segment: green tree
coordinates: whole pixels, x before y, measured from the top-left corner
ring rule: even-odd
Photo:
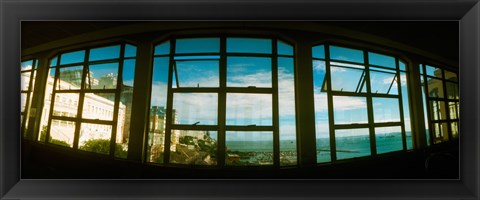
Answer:
[[[110,150],[110,140],[108,139],[92,139],[85,142],[84,145],[80,146],[79,149],[87,151],[99,153],[104,154],[109,154]],[[121,158],[126,158],[128,153],[127,151],[123,150],[123,149],[122,145],[116,143],[115,148],[115,156]]]

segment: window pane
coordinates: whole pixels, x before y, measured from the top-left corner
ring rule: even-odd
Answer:
[[[89,74],[87,77],[86,84],[88,89],[116,89],[117,85],[118,71],[118,63],[107,63],[105,64],[90,65],[89,68]]]
[[[450,118],[448,119],[458,119],[459,114],[458,110],[459,106],[459,102],[448,102],[449,106],[449,110]]]
[[[205,93],[175,93],[173,96],[173,108],[174,124],[206,125],[217,125],[217,117],[218,101],[217,94]]]
[[[444,96],[443,84],[442,80],[433,78],[428,78],[428,96],[430,97],[434,97],[443,98]]]
[[[363,51],[359,50],[334,46],[330,46],[330,58],[334,60],[349,61],[351,62],[364,63]]]
[[[444,70],[445,75],[445,79],[448,80],[458,82],[458,78],[457,74],[447,70]]]
[[[53,89],[53,85],[55,73],[55,68],[50,68],[49,70],[49,74],[46,81],[44,101],[41,119],[40,129],[40,133],[37,139],[39,140],[41,134],[46,134],[50,112],[50,108],[51,104]],[[44,139],[39,141],[44,142]]]
[[[175,85],[171,86],[175,88],[178,84],[179,87],[219,87],[219,61],[176,61],[176,69],[177,71],[175,75],[177,76],[178,80]]]
[[[272,87],[272,69],[271,58],[245,57],[227,57],[227,87],[247,87],[251,86],[260,87]]]
[[[421,76],[420,79],[421,79],[422,91],[423,109],[424,116],[424,120],[426,132],[427,145],[429,145],[431,144],[430,137],[430,131],[431,131],[429,127],[428,118],[427,106],[427,101],[425,93],[426,93],[426,89],[424,85],[425,85],[425,80],[424,76]]]
[[[429,101],[431,114],[431,118],[434,120],[442,120],[446,119],[446,111],[445,102],[443,101]]]
[[[325,49],[324,45],[318,45],[320,46],[316,46],[312,48],[312,54],[313,58],[324,59],[325,59]]]
[[[129,137],[130,133],[130,126],[132,106],[133,94],[133,87],[126,84],[125,83],[126,80],[124,79],[124,85],[121,92],[120,97],[120,101],[118,115],[118,120],[116,138],[115,156],[121,158],[127,158],[128,146]],[[125,78],[126,69],[124,64],[124,78]],[[133,79],[131,83],[133,86]]]
[[[83,110],[82,118],[87,119],[109,120],[113,120],[114,105],[115,93],[85,93],[84,99]],[[120,112],[125,112],[125,105],[119,107]]]
[[[110,59],[115,59],[120,57],[120,45],[118,45],[114,46],[104,47],[92,49],[90,51],[89,57],[89,61],[105,60]]]
[[[317,162],[321,163],[324,162],[331,162],[330,149],[329,124],[328,111],[328,101],[327,96],[326,89],[324,85],[326,70],[324,61],[320,61],[314,60],[313,63],[314,92],[315,119],[316,142],[317,156]]]
[[[185,130],[172,130],[171,143],[173,147],[170,153],[170,163],[175,163],[193,165],[216,165],[217,163],[216,159],[217,149],[217,131]]]
[[[366,156],[369,156],[371,153],[370,144],[369,131],[366,127],[362,129],[355,129],[335,130],[336,152],[337,160]]]
[[[53,114],[54,116],[75,117],[77,116],[78,102],[79,98],[79,94],[77,93],[57,93],[55,99],[54,107],[53,110]]]
[[[289,44],[285,43],[281,41],[279,41],[277,42],[278,54],[280,55],[284,55],[293,56],[293,46]]]
[[[85,52],[85,50],[81,50],[81,51],[72,52],[63,54],[60,56],[60,65],[64,65],[68,64],[84,62]]]
[[[73,146],[75,127],[75,122],[71,121],[55,120],[54,118],[51,123],[50,130],[49,135],[50,133],[50,137],[48,138],[48,142],[54,144],[68,147],[72,147]],[[45,137],[45,136],[42,137],[43,133],[42,131],[40,138],[41,141],[44,141]],[[46,134],[46,129],[45,132]]]
[[[407,73],[405,72],[400,72],[400,78],[401,88],[402,98],[403,112],[404,124],[406,135],[407,145],[407,149],[412,149],[413,147],[412,135],[411,122],[409,105],[409,95],[407,85]]]
[[[149,130],[148,139],[147,158],[149,162],[163,163],[164,140],[165,136],[165,126],[167,89],[168,80],[169,58],[167,57],[163,57],[161,58],[155,58],[154,60],[151,95],[150,106]]]
[[[268,126],[272,125],[272,94],[243,94],[239,93],[237,94],[227,94],[226,113],[226,125],[247,125]]]
[[[112,126],[110,125],[97,124],[87,123],[81,123],[80,135],[79,140],[79,149],[81,150],[98,153],[103,154],[110,154],[110,140],[112,132]]]
[[[186,53],[218,53],[220,50],[220,39],[218,38],[196,38],[194,39],[177,39],[176,42],[175,54]]]
[[[376,94],[390,94],[397,95],[398,93],[398,86],[396,74],[387,73],[372,71],[370,71],[370,77],[371,93]]]
[[[136,46],[130,45],[131,44],[126,44],[125,47],[124,57],[135,57],[136,55],[136,48],[137,50]]]
[[[136,61],[135,59],[126,59],[125,61],[124,59],[123,68],[122,76],[123,82],[123,87],[133,87],[135,71],[135,67]]]
[[[294,67],[293,58],[278,58],[278,80],[279,124],[280,152],[280,165],[297,165],[296,137],[296,126],[295,103],[295,92],[294,71]]]
[[[33,72],[28,71],[30,72],[21,72],[21,90],[24,91],[28,91],[30,82],[31,74]]]
[[[434,144],[440,143],[443,142],[448,141],[448,128],[447,123],[434,123],[433,126],[434,140]]]
[[[168,41],[161,44],[157,45],[156,44],[154,51],[154,55],[166,55],[170,53],[170,42]]]
[[[402,137],[401,128],[400,126],[396,127],[387,127],[375,128],[376,147],[377,153],[378,154],[386,153],[388,152],[399,151],[403,149]]]
[[[58,57],[53,57],[55,58],[51,59],[49,66],[52,67],[57,66],[58,61]]]
[[[80,89],[81,84],[82,80],[83,66],[77,66],[73,67],[59,68],[59,79],[57,79],[57,81],[55,89],[58,90],[76,90]]]
[[[272,43],[271,39],[262,39],[240,38],[227,38],[227,52],[230,53],[260,53],[271,54],[272,52]]]
[[[23,113],[25,110],[26,103],[27,97],[27,93],[21,93],[21,112]]]
[[[448,99],[459,99],[458,86],[458,84],[449,82],[446,82],[447,95]]]
[[[226,165],[242,166],[257,165],[273,165],[273,132],[246,132],[226,131],[226,150],[225,161]]]
[[[406,64],[404,62],[400,61],[399,62],[399,69],[402,71],[406,71],[407,69],[406,68]]]
[[[442,71],[442,69],[434,67],[427,65],[426,66],[426,74],[429,76],[431,76],[439,78],[443,78]]]
[[[375,123],[382,122],[400,122],[400,118],[399,105],[398,99],[394,98],[371,98],[373,99],[373,103],[374,119]]]
[[[386,67],[396,69],[395,58],[393,57],[375,53],[369,52],[368,54],[369,60],[369,64]]]
[[[459,133],[459,129],[458,122],[451,122],[451,129],[453,138],[458,138]]]
[[[33,67],[33,60],[29,60],[27,61],[21,62],[21,71],[27,70],[31,70]]]
[[[365,77],[365,70],[347,68],[341,67],[333,67],[333,66],[329,69],[331,69],[331,74],[332,90],[335,91],[354,92],[358,93],[362,92],[366,92]]]
[[[337,96],[333,96],[334,114],[334,118],[335,124],[342,124],[363,123],[368,123],[367,105],[365,97],[359,97]]]

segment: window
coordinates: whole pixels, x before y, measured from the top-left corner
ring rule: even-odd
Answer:
[[[110,46],[94,48],[71,52],[63,53],[51,59],[49,66],[49,73],[46,81],[45,98],[43,112],[48,114],[42,115],[39,141],[107,155],[113,155],[118,158],[127,158],[131,106],[132,104],[136,51],[136,47],[129,44],[119,44]]]
[[[228,167],[241,166],[264,166],[293,165],[297,164],[295,114],[293,45],[274,39],[254,38],[212,37],[210,38],[186,38],[172,39],[155,46],[149,122],[150,126],[147,141],[147,161],[155,163]]]
[[[317,162],[322,163],[351,158],[362,157],[412,149],[413,145],[410,121],[407,83],[406,79],[408,71],[405,62],[395,57],[372,52],[333,45],[324,44],[312,47],[315,115],[315,124],[317,151]]]
[[[459,101],[458,78],[457,74],[448,70],[428,65],[422,64],[420,66],[421,79],[424,93],[423,95],[424,101],[425,120],[427,131],[428,144],[436,144],[448,141],[454,138],[458,138],[459,110]]]
[[[36,75],[36,70],[39,62],[35,59],[32,60],[29,60],[21,62],[21,132],[24,137],[26,133],[28,128],[29,113],[32,100],[35,81]]]

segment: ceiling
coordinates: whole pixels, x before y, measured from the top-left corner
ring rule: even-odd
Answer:
[[[367,33],[383,37],[389,39],[436,54],[447,59],[457,62],[459,59],[459,26],[458,21],[362,21],[329,21],[331,22],[322,21],[321,23],[325,24]],[[43,22],[39,21],[28,22],[22,22],[22,36],[21,41],[22,49],[28,49],[42,44],[76,35],[130,24],[141,23],[133,21],[124,22],[118,21],[47,21]]]

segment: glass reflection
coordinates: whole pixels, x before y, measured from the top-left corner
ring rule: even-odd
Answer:
[[[448,99],[459,99],[459,97],[458,84],[456,83],[446,82],[447,95]]]
[[[217,94],[205,93],[175,93],[173,96],[173,123],[176,124],[199,125],[217,125],[217,117],[218,101]]]
[[[442,80],[433,78],[427,78],[428,88],[428,96],[431,97],[443,98],[444,96],[443,84]]]
[[[82,79],[83,71],[83,66],[77,66],[73,67],[59,68],[59,76],[57,79],[57,81],[55,89],[58,90],[77,90],[81,88]]]
[[[245,125],[268,126],[272,125],[272,94],[249,94],[235,93],[227,94],[226,113],[226,125]]]
[[[225,161],[226,165],[233,166],[241,166],[264,165],[273,165],[273,132],[250,132],[230,131],[226,131],[226,144]]]

